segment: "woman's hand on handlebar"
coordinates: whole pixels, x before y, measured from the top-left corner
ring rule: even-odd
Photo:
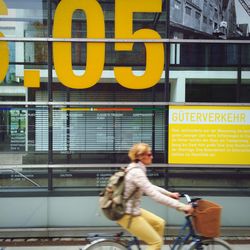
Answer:
[[[187,215],[192,215],[194,211],[194,209],[192,205],[190,204],[186,204],[188,205],[183,205],[185,206],[181,207],[181,211],[182,211]]]
[[[180,193],[176,192],[171,192],[169,196],[170,197],[174,199],[175,199],[179,200],[180,198]]]

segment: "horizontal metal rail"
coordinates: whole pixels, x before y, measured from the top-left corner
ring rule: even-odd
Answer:
[[[48,102],[22,101],[19,102],[15,101],[0,101],[0,105],[3,106],[7,106],[11,105],[16,106],[20,106],[24,105],[29,106],[91,106],[100,106],[104,105],[111,106],[243,106],[250,107],[250,103],[220,103],[198,102],[108,102],[110,101],[104,102],[55,102]]]
[[[6,164],[0,165],[0,169],[2,170],[17,169],[21,168],[24,169],[24,168],[31,169],[40,169],[51,168],[55,169],[62,168],[116,168],[126,165],[123,163],[118,163],[114,164],[110,163],[105,163],[101,164]],[[230,165],[221,164],[223,165],[217,164],[186,164],[173,164],[155,163],[151,165],[150,166],[150,167],[155,168],[170,168],[174,169],[183,168],[203,168],[216,169],[221,168],[226,169],[250,169],[250,165],[238,165],[234,164]]]
[[[206,39],[168,39],[164,38],[160,39],[132,39],[126,38],[122,39],[112,38],[62,38],[40,37],[0,37],[0,41],[26,42],[81,42],[102,43],[146,43],[144,42],[151,43],[179,43],[177,44],[184,43],[195,43],[212,44],[210,43],[219,44],[250,44],[250,40],[232,40]]]

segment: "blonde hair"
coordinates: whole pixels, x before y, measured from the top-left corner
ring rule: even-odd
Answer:
[[[129,151],[128,154],[129,157],[132,162],[136,162],[140,160],[140,156],[141,156],[146,153],[150,151],[151,151],[151,147],[148,144],[144,143],[136,143],[138,144],[134,144]]]

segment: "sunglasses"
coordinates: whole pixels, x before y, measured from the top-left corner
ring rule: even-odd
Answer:
[[[147,153],[146,156],[151,157],[152,155],[152,153]]]

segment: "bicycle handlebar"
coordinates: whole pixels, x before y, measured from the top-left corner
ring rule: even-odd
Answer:
[[[187,204],[191,204],[194,208],[197,207],[197,201],[202,199],[200,198],[192,198],[187,194],[183,193],[179,195],[181,196],[179,197],[183,197],[187,199],[185,200],[189,203]]]
[[[187,202],[190,203],[192,202],[191,198],[188,194],[182,193],[184,194],[180,194],[180,197],[182,197],[186,198]]]

